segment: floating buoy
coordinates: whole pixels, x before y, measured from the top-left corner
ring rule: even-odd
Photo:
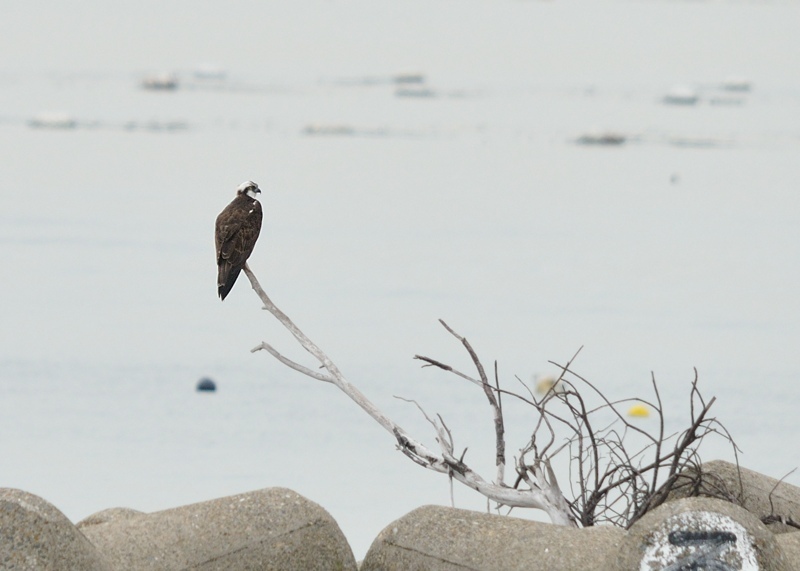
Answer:
[[[157,90],[161,91],[166,90],[176,90],[178,87],[178,79],[174,74],[168,73],[161,73],[147,76],[142,79],[141,85],[144,89],[151,90]]]
[[[640,403],[635,405],[631,406],[627,414],[631,417],[649,417],[650,413],[649,408],[645,405]]]
[[[564,392],[564,386],[559,380],[552,376],[548,375],[540,378],[534,377],[535,387],[536,393],[543,395],[551,391],[554,392]]]
[[[195,389],[199,392],[203,391],[206,392],[211,392],[216,391],[216,385],[212,379],[206,377],[199,380]]]

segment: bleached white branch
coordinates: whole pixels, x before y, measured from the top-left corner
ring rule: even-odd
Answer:
[[[256,347],[252,351],[266,350],[284,364],[314,379],[333,383],[395,438],[399,449],[417,464],[434,471],[447,474],[495,502],[511,507],[523,507],[540,509],[546,512],[554,524],[575,527],[576,523],[563,496],[558,489],[538,486],[527,489],[510,488],[500,483],[489,483],[453,454],[452,443],[443,424],[433,422],[441,449],[440,454],[436,454],[414,438],[377,408],[364,394],[348,381],[332,360],[292,322],[270,299],[247,264],[243,269],[256,293],[268,311],[292,334],[301,346],[320,362],[329,375],[324,375],[284,357],[266,342]],[[489,383],[482,374],[483,386]]]
[[[262,343],[252,349],[251,350],[251,354],[260,350],[265,350],[278,360],[290,368],[302,373],[317,380],[330,383],[334,383],[333,379],[329,376],[310,369],[284,356],[266,342],[262,342]]]
[[[422,367],[434,366],[452,373],[480,387],[484,387],[482,381],[476,379],[457,370],[452,367],[434,359],[433,359],[419,355],[415,355],[414,359],[422,360],[428,364]]]

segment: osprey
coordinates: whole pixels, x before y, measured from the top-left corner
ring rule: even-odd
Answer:
[[[238,186],[235,199],[220,213],[216,219],[215,237],[218,274],[217,284],[219,296],[223,301],[232,288],[239,274],[252,252],[259,235],[262,223],[262,208],[256,197],[261,192],[257,184],[252,181],[247,181]]]

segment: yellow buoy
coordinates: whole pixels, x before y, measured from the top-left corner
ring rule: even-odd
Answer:
[[[645,405],[640,403],[635,405],[631,406],[627,414],[631,417],[649,417],[650,413],[649,408]]]

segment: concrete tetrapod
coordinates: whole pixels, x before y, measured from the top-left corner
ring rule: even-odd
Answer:
[[[701,483],[698,490],[693,490],[691,486],[679,487],[673,490],[670,495],[670,500],[684,497],[688,492],[695,496],[722,497],[728,496],[732,499],[737,499],[744,508],[761,518],[773,515],[790,519],[800,523],[800,489],[796,486],[748,469],[726,461],[716,460],[701,464]],[[797,528],[776,521],[767,525],[773,533],[785,533],[798,532]],[[685,472],[691,479],[696,477],[695,472]]]
[[[790,571],[798,569],[797,562],[792,563],[772,533],[752,513],[732,503],[710,498],[686,498],[663,504],[634,523],[620,543],[616,554],[610,554],[602,569],[612,571],[676,571],[687,570],[740,571]]]
[[[81,530],[118,571],[173,571],[191,569],[236,571],[243,570],[303,571],[356,570],[356,564],[351,550],[337,523],[324,509],[289,489],[271,488],[147,514],[138,514],[130,510],[107,510],[80,522]]]
[[[55,507],[38,496],[17,489],[3,488],[0,492],[0,569],[10,569],[22,571],[66,570],[75,571],[109,571],[111,568],[106,560],[78,529]]]
[[[793,569],[800,569],[800,532],[794,533],[784,533],[776,535],[776,540],[787,557],[793,564]]]
[[[373,542],[361,566],[361,571],[402,571],[415,570],[438,571],[571,571],[597,568],[597,564],[617,549],[617,543],[625,534],[624,530],[612,527],[570,528],[515,518],[439,506],[422,506],[388,525]]]

